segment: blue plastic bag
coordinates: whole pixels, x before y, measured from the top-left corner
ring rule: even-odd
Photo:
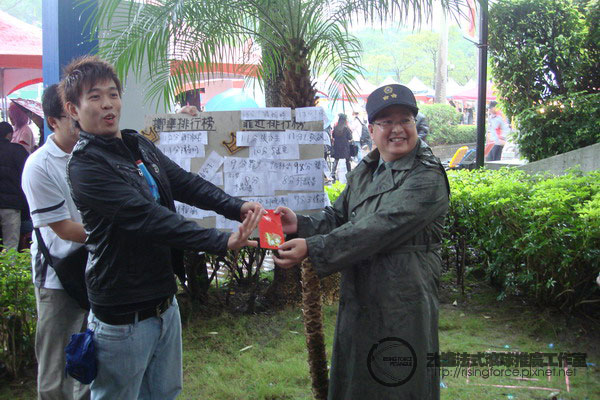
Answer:
[[[71,335],[70,343],[65,348],[66,361],[65,372],[72,377],[82,383],[87,384],[91,383],[95,379],[97,372],[95,345],[93,339],[94,332],[86,328],[86,332]]]

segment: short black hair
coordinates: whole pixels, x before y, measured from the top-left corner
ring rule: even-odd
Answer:
[[[4,138],[9,134],[14,132],[13,128],[10,123],[6,122],[7,121],[4,121],[0,122],[0,137]]]
[[[60,119],[62,115],[65,115],[63,104],[58,90],[58,84],[53,84],[45,89],[42,98],[42,106],[46,122],[50,130],[53,131],[53,130],[48,120],[48,117],[52,117],[58,119]]]
[[[93,87],[96,83],[108,80],[114,81],[120,97],[122,93],[122,86],[113,66],[95,55],[87,55],[75,59],[64,68],[64,76],[59,85],[59,92],[64,104],[69,102],[79,106],[81,94],[86,87]]]

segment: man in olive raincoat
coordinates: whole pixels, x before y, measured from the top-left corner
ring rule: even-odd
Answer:
[[[418,110],[413,93],[403,85],[387,85],[376,90],[369,96],[366,107],[369,121],[369,132],[376,147],[347,177],[347,186],[334,205],[313,216],[296,216],[289,208],[279,207],[285,233],[298,235],[301,239],[292,239],[281,245],[275,261],[282,267],[290,267],[308,256],[320,278],[339,271],[342,275],[340,300],[330,373],[329,399],[341,400],[352,399],[440,399],[439,369],[435,368],[435,356],[438,351],[438,286],[441,266],[440,247],[444,218],[448,209],[449,188],[443,167],[427,145],[418,137],[415,120]]]

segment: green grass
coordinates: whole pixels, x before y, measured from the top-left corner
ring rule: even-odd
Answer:
[[[224,314],[209,320],[191,322],[184,330],[184,390],[181,399],[311,399],[310,382],[305,354],[305,341],[300,310],[289,309],[270,315],[257,315],[253,316]],[[328,346],[331,348],[335,315],[335,307],[326,308]],[[210,334],[218,331],[218,335]]]
[[[190,317],[184,328],[184,389],[179,399],[237,399],[312,399],[311,394],[301,313],[299,309],[288,309],[268,315],[233,315],[225,313],[211,318]],[[443,290],[444,303],[440,308],[440,344],[442,352],[462,352],[473,353],[490,351],[553,352],[587,352],[587,361],[600,366],[600,349],[597,328],[574,318],[570,318],[548,311],[539,310],[518,301],[496,302],[496,292],[480,285],[468,288],[466,297],[449,288]],[[551,399],[551,391],[535,389],[493,387],[489,385],[552,387],[558,399],[600,399],[600,367],[577,368],[576,375],[570,378],[570,393],[566,392],[565,377],[535,377],[539,380],[522,381],[505,377],[470,377],[468,384],[464,376],[449,376],[442,379],[445,386],[441,391],[443,400],[470,399],[494,400],[502,399]],[[0,387],[0,399],[18,400],[35,398],[35,382],[30,378],[22,384]],[[335,305],[324,308],[328,356],[330,356],[336,312]],[[454,374],[454,368],[449,368],[450,373]],[[458,306],[451,305],[456,299]]]

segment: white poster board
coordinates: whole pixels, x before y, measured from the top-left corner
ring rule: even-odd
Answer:
[[[228,194],[247,200],[258,201],[267,209],[273,209],[281,204],[301,213],[309,213],[321,209],[327,204],[324,189],[324,178],[327,165],[324,159],[324,145],[327,141],[327,135],[323,130],[322,109],[312,107],[304,109],[292,110],[288,108],[269,108],[234,111],[199,113],[196,117],[185,114],[164,114],[147,116],[142,134],[154,142],[160,150],[183,168],[224,189]],[[227,230],[235,229],[239,223],[224,218],[212,212],[176,202],[177,211],[186,218],[194,219],[203,226]],[[299,121],[295,119],[296,112],[301,116]]]

